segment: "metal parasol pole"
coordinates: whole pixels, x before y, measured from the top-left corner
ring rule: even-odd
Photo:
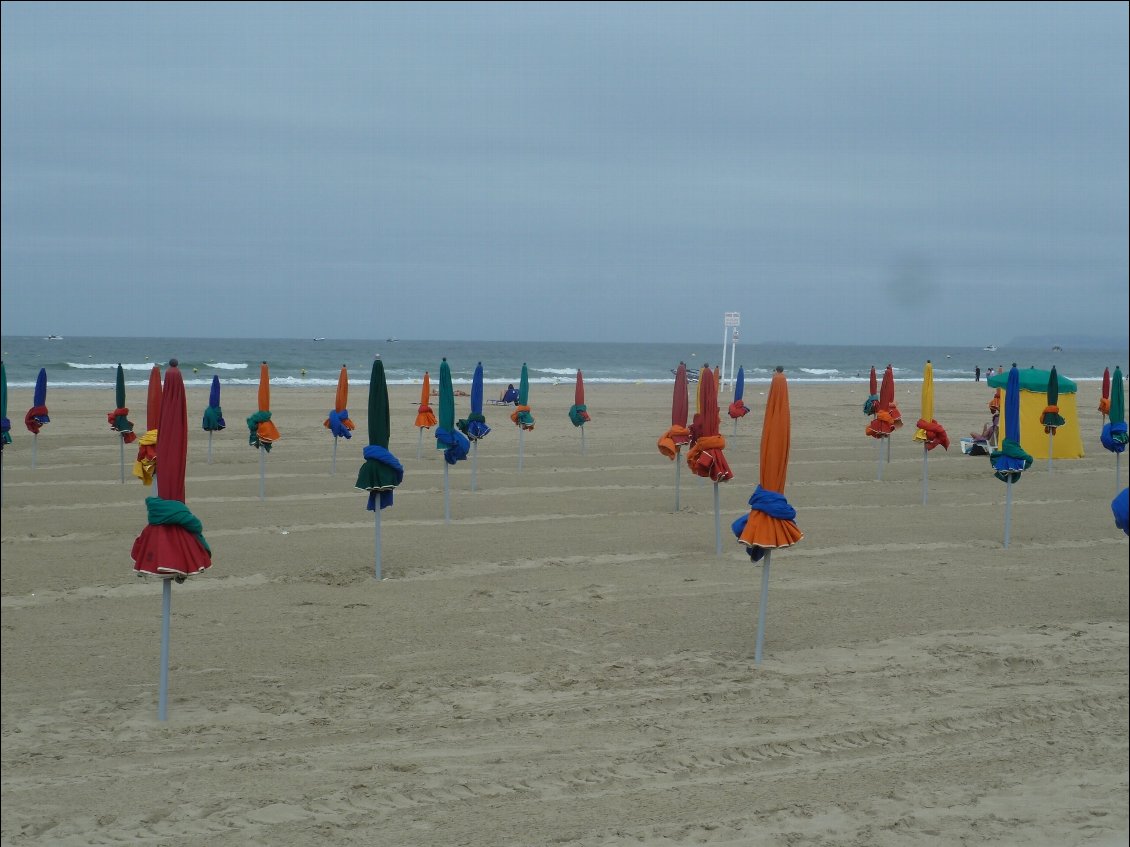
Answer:
[[[265,500],[265,475],[266,453],[264,448],[261,444],[258,448],[259,452],[260,479],[259,494],[259,500]]]
[[[680,486],[681,456],[681,445],[676,445],[675,470],[675,512],[677,513],[680,508]]]
[[[164,578],[163,583],[161,652],[160,657],[159,720],[164,722],[167,718],[168,678],[170,634],[171,600],[171,588],[172,578]]]
[[[207,463],[212,465],[213,459],[213,431],[209,430],[208,435],[208,456]]]
[[[444,465],[444,515],[445,523],[450,524],[450,499],[449,476],[449,465],[445,458]]]
[[[331,475],[336,475],[336,457],[338,442],[338,436],[335,435],[333,439],[333,447],[331,469]]]
[[[382,579],[381,562],[381,509],[378,496],[378,500],[375,511],[375,579],[379,581]]]
[[[877,439],[878,471],[878,480],[882,481],[883,459],[883,455],[882,448],[884,439]]]
[[[721,556],[722,552],[720,509],[720,502],[719,483],[715,481],[713,487],[714,489],[713,494],[715,517],[716,556]]]
[[[928,490],[928,448],[924,443],[923,448],[923,474],[922,497],[923,506],[927,504]]]
[[[36,432],[33,436],[33,442],[31,454],[31,468],[36,470],[37,462],[37,445],[38,435]]]
[[[421,456],[422,442],[424,427],[421,427],[417,429],[419,433],[416,458],[420,460]]]
[[[586,451],[585,442],[585,438],[584,425],[580,426],[581,434],[581,452],[583,456]]]
[[[755,665],[760,665],[762,657],[766,615],[767,615],[767,599],[769,584],[771,550],[766,550],[763,565],[757,629],[755,648]]]
[[[472,459],[471,482],[471,490],[476,491],[477,457],[477,439],[472,442]]]
[[[1049,434],[1049,445],[1048,468],[1049,474],[1053,474],[1054,439],[1054,429]]]
[[[525,430],[521,427],[519,427],[519,441],[518,464],[518,470],[521,471],[523,464],[524,442],[524,434]]]
[[[124,459],[124,448],[125,440],[121,433],[119,433],[120,449],[120,461],[121,483],[125,484]]]
[[[1011,514],[1012,506],[1012,475],[1010,474],[1006,484],[1006,505],[1003,548],[1008,548],[1010,537]]]

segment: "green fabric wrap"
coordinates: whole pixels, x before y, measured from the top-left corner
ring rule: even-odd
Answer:
[[[1033,457],[1024,450],[1019,443],[1006,438],[999,447],[990,453],[990,462],[994,464],[1003,457],[1023,462],[1023,470],[1029,469],[1033,463]],[[1007,482],[1012,475],[1002,471],[998,471],[993,474],[1000,480]]]
[[[249,430],[249,445],[255,447],[261,447],[269,453],[272,445],[268,442],[260,442],[258,435],[258,424],[264,422],[271,420],[271,411],[258,411],[245,419]]]
[[[165,500],[158,497],[146,497],[146,502],[149,525],[178,525],[191,533],[208,553],[212,552],[202,533],[202,523],[187,507],[184,503],[174,500]]]
[[[209,406],[205,408],[203,415],[203,429],[207,431],[216,431],[222,428],[223,415],[220,407]]]
[[[364,490],[383,489],[396,487],[399,483],[401,478],[395,469],[382,462],[374,460],[365,460],[359,471],[355,487]]]

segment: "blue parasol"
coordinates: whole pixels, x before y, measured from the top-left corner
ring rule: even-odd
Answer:
[[[1020,443],[1020,379],[1018,367],[1013,363],[1006,383],[1004,404],[1005,432],[1001,445],[990,453],[990,459],[996,478],[1007,484],[1004,541],[1005,549],[1009,546],[1012,500],[1012,485],[1019,480],[1022,473],[1032,465],[1033,457],[1024,451]]]
[[[224,419],[220,402],[221,385],[218,375],[214,375],[211,383],[208,404],[203,414],[202,425],[203,430],[209,432],[208,445],[208,463],[212,464],[213,454],[212,443],[213,433],[226,428],[226,423]]]
[[[447,360],[443,357],[440,370],[439,405],[438,423],[435,435],[438,448],[444,449],[444,486],[445,522],[450,522],[450,502],[449,467],[466,458],[470,447],[469,440],[455,427],[454,392],[450,367]]]
[[[37,462],[37,438],[42,426],[50,422],[50,419],[46,405],[47,381],[47,376],[45,368],[41,368],[38,374],[35,386],[32,406],[25,417],[25,424],[27,428],[33,435],[33,440],[31,456],[31,466],[35,470]]]
[[[745,405],[743,400],[744,394],[744,366],[740,366],[738,372],[735,383],[734,398],[729,406],[728,411],[729,416],[734,420],[734,435],[737,436],[737,430],[738,420],[750,412],[750,409]]]
[[[484,377],[482,363],[479,361],[474,372],[470,396],[470,413],[466,419],[461,419],[456,422],[457,428],[466,435],[471,444],[472,456],[471,491],[476,490],[477,452],[477,442],[491,432],[489,427],[486,423],[483,413],[483,381]]]

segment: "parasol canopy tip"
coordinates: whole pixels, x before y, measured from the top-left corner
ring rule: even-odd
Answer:
[[[777,367],[776,365],[775,371],[778,373],[783,373],[784,369],[783,366],[778,365]]]
[[[179,363],[178,359],[174,358],[171,358],[169,362],[169,366],[172,367],[178,367]]]

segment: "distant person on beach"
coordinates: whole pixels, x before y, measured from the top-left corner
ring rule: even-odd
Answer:
[[[987,379],[991,378],[992,377],[994,373],[994,369],[991,367],[989,367],[986,375]]]
[[[980,383],[981,375],[981,371],[980,366],[975,366],[975,381]]]

